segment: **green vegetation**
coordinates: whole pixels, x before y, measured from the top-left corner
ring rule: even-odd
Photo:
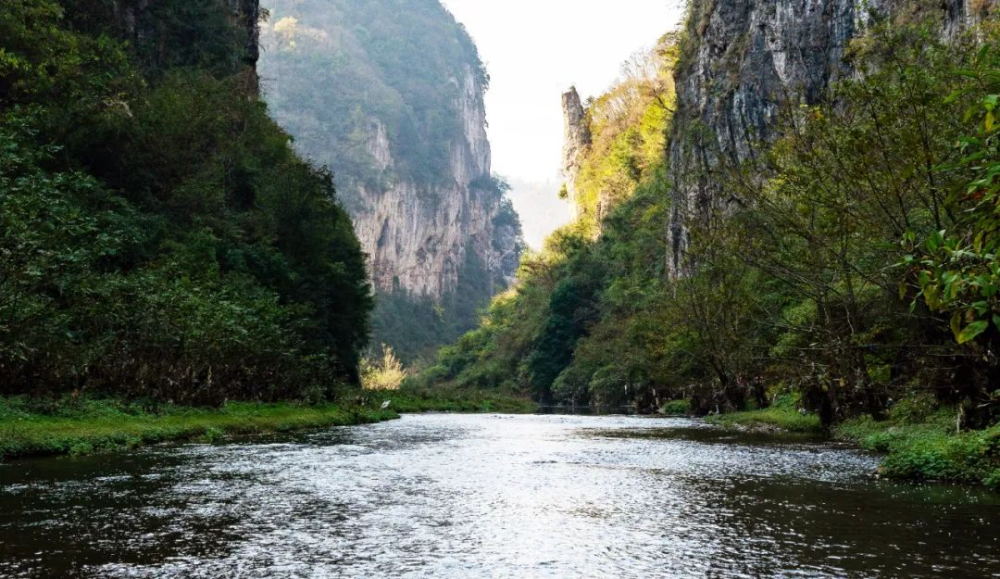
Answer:
[[[66,0],[11,0],[0,7],[0,395],[98,391],[130,398],[151,398],[178,403],[220,405],[226,400],[332,399],[339,384],[357,383],[358,358],[367,341],[372,300],[360,248],[348,216],[336,203],[330,174],[301,162],[256,96],[245,22],[224,2],[160,2],[129,21],[109,3]]]
[[[539,406],[526,397],[484,391],[470,392],[462,390],[403,388],[397,391],[385,392],[363,391],[355,399],[365,406],[377,406],[386,401],[390,402],[389,408],[401,413],[444,412],[524,414],[536,412]]]
[[[812,413],[801,411],[793,398],[787,395],[781,397],[766,408],[715,415],[708,418],[709,422],[728,427],[737,427],[771,429],[791,432],[821,434],[825,432],[818,416]]]
[[[889,477],[919,480],[959,482],[981,484],[1000,490],[1000,424],[984,430],[962,431],[958,427],[962,423],[961,408],[941,407],[930,397],[917,395],[901,402],[890,410],[887,421],[875,421],[869,416],[851,419],[836,427],[834,434],[839,438],[856,442],[866,449],[887,455],[880,472]]]
[[[199,408],[156,403],[150,400],[127,402],[121,399],[61,398],[36,399],[25,397],[0,398],[0,459],[9,458],[119,451],[155,443],[185,441],[215,442],[224,437],[254,435],[370,423],[398,418],[400,413],[439,412],[483,412],[530,413],[537,407],[528,400],[485,393],[469,397],[466,393],[440,392],[393,391],[346,393],[339,403],[314,405],[299,403],[230,403],[221,408]],[[388,408],[382,409],[384,401],[390,401]]]
[[[151,410],[136,404],[127,404],[114,400],[93,400],[81,399],[72,404],[52,404],[47,408],[20,398],[2,400],[0,404],[0,458],[106,452],[163,442],[195,440],[212,441],[224,436],[258,434],[367,423],[399,417],[394,411],[368,407],[337,405],[312,406],[293,404],[231,403],[220,409],[201,409],[168,405],[156,406]]]
[[[1000,24],[991,18],[959,38],[943,41],[938,21],[872,21],[866,35],[853,42],[847,57],[857,73],[841,80],[816,105],[787,104],[779,108],[771,141],[759,143],[743,163],[718,150],[711,176],[722,195],[699,205],[687,219],[684,275],[673,276],[666,267],[673,253],[668,227],[675,178],[705,179],[706,175],[667,175],[668,136],[712,147],[708,126],[672,126],[672,70],[699,41],[695,25],[679,39],[667,37],[645,67],[587,106],[595,142],[585,154],[576,188],[581,220],[550,237],[545,251],[523,259],[519,287],[496,299],[481,326],[440,351],[437,363],[411,381],[416,384],[527,393],[546,403],[610,405],[629,404],[651,413],[673,400],[688,400],[692,414],[722,413],[719,423],[764,425],[814,433],[840,424],[842,434],[889,453],[887,475],[983,482],[996,480],[995,437],[1000,411],[1000,319],[997,208],[1000,197],[1000,124],[996,119],[1000,79]],[[907,425],[894,419],[897,403],[925,392],[934,411]],[[948,429],[937,421],[935,411],[952,417]]]
[[[372,2],[368,0],[272,0],[264,3],[270,11],[269,22],[262,27],[262,37],[268,51],[261,68],[268,100],[279,122],[298,138],[298,146],[312,159],[333,169],[347,205],[352,211],[359,207],[361,187],[375,193],[400,179],[410,179],[422,186],[436,183],[447,175],[451,160],[450,144],[463,133],[460,99],[464,93],[463,77],[467,70],[483,88],[488,86],[488,76],[472,39],[437,0],[401,0],[393,2]],[[373,124],[381,124],[392,158],[392,166],[382,168],[369,145]]]
[[[824,428],[818,415],[804,411],[796,400],[789,395],[779,396],[769,408],[709,416],[708,421],[727,428],[744,428],[820,434],[828,433],[838,439],[857,444],[866,450],[886,455],[879,472],[886,477],[923,481],[935,481],[980,484],[1000,490],[1000,424],[981,430],[961,430],[963,409],[959,406],[943,406],[931,395],[923,393],[910,393],[907,398],[893,405],[882,420],[876,420],[869,415],[854,417],[838,424],[830,431]]]
[[[660,413],[667,415],[686,415],[690,410],[690,400],[674,400],[666,403],[660,407]]]
[[[723,427],[773,430],[814,434],[830,433],[837,439],[858,444],[862,449],[886,455],[878,473],[886,477],[912,480],[980,484],[1000,491],[1000,424],[981,430],[959,430],[963,419],[961,407],[943,406],[931,396],[914,394],[890,408],[884,420],[876,420],[869,415],[851,418],[835,426],[831,432],[823,427],[818,415],[801,411],[790,397],[784,396],[768,408],[709,416],[708,421]]]
[[[662,152],[668,128],[669,111],[673,101],[672,64],[677,52],[669,37],[631,74],[611,93],[617,96],[594,101],[590,116],[601,120],[592,132],[595,146],[583,162],[584,186],[578,187],[583,219],[551,236],[543,253],[526,255],[519,270],[519,286],[495,299],[482,326],[440,351],[437,363],[412,380],[413,384],[528,392],[538,401],[615,406],[641,392],[656,397],[650,390],[658,364],[652,355],[650,339],[658,337],[659,321],[649,316],[647,305],[658,299],[662,285],[655,281],[664,273],[663,246],[666,207],[661,203],[665,187]],[[627,200],[618,203],[595,192],[608,182]],[[664,397],[662,401],[685,396]]]

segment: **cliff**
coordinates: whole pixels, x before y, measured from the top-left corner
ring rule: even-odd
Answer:
[[[997,3],[990,0],[944,0],[940,2],[912,1],[903,2],[842,0],[701,0],[693,3],[687,31],[688,42],[676,74],[677,101],[669,153],[669,175],[674,184],[668,268],[673,276],[682,275],[688,239],[684,221],[704,215],[711,204],[723,207],[732,202],[716,185],[720,162],[737,165],[752,156],[755,143],[772,139],[772,128],[782,103],[814,104],[823,99],[831,83],[851,72],[843,59],[852,40],[862,32],[869,18],[890,17],[904,19],[932,15],[941,19],[942,34],[951,36],[980,18]]]
[[[587,118],[585,109],[576,88],[572,88],[562,95],[562,100],[564,123],[564,142],[562,168],[562,175],[565,180],[565,195],[569,200],[574,211],[574,217],[578,217],[577,202],[577,187],[576,182],[579,176],[586,153],[592,142],[590,122]]]
[[[297,148],[317,163],[329,166],[335,175],[339,195],[350,210],[367,255],[374,285],[384,292],[402,290],[416,297],[437,300],[460,290],[463,276],[486,282],[482,295],[466,296],[482,302],[512,281],[521,251],[519,224],[510,216],[502,185],[493,181],[484,100],[488,79],[470,37],[437,0],[407,0],[402,7],[354,0],[338,0],[333,2],[274,0],[269,3],[272,18],[263,30],[266,49],[261,65],[266,96],[275,118],[295,136]]]
[[[485,266],[485,273],[498,290],[512,281],[520,255],[519,230],[514,223],[497,223],[503,197],[491,177],[491,149],[486,133],[485,110],[483,100],[484,88],[470,67],[465,67],[450,83],[460,88],[454,107],[460,128],[447,142],[448,163],[431,183],[411,176],[400,176],[393,149],[398,149],[382,118],[371,117],[364,138],[367,150],[380,174],[387,177],[388,183],[380,187],[358,181],[359,198],[352,208],[356,229],[370,260],[373,283],[382,290],[402,289],[420,296],[438,298],[457,289],[460,275],[484,275],[480,272],[462,271],[471,258]]]
[[[635,54],[623,65],[620,77],[605,93],[588,99],[584,105],[575,87],[563,94],[564,141],[561,173],[566,182],[560,195],[570,201],[578,225],[592,236],[598,236],[615,209],[632,196],[640,182],[664,164],[663,153],[674,100],[673,73],[678,51],[676,34],[667,34],[661,38],[653,49]]]

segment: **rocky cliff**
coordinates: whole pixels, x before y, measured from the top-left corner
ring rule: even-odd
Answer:
[[[515,223],[497,223],[503,197],[491,177],[491,151],[487,136],[483,98],[484,90],[470,66],[448,81],[459,88],[455,108],[461,129],[447,141],[448,161],[441,174],[429,184],[411,176],[398,177],[393,138],[382,119],[371,116],[364,138],[367,150],[380,174],[388,176],[388,183],[378,187],[359,182],[360,199],[353,206],[352,214],[359,237],[369,257],[371,274],[376,287],[386,290],[401,288],[419,295],[437,298],[457,289],[460,274],[482,275],[482,272],[463,272],[463,267],[471,260],[484,264],[486,273],[499,289],[512,281],[520,257],[519,230]]]
[[[942,34],[953,35],[997,5],[995,0],[942,0],[938,1],[840,0],[696,0],[688,26],[688,43],[676,75],[677,105],[669,154],[669,173],[674,185],[668,266],[673,276],[682,274],[688,238],[684,223],[689,218],[703,215],[710,205],[724,206],[731,201],[715,184],[720,161],[739,165],[753,154],[755,142],[769,139],[780,106],[787,102],[813,104],[823,98],[830,84],[851,71],[844,62],[845,50],[872,17],[914,18],[932,14],[942,21]]]
[[[484,98],[489,79],[471,37],[438,0],[266,0],[271,17],[260,28],[264,49],[259,67],[264,95],[273,117],[295,138],[296,148],[314,163],[327,166],[334,174],[338,198],[350,212],[368,260],[370,276],[380,295],[374,321],[376,342],[386,342],[406,359],[423,355],[475,325],[479,309],[514,280],[522,249],[519,219],[505,196],[506,185],[493,177]]]
[[[592,142],[592,136],[590,128],[590,122],[587,118],[586,111],[576,88],[572,86],[562,97],[564,124],[564,144],[562,166],[561,172],[565,182],[565,195],[569,200],[574,212],[574,218],[578,217],[576,198],[577,191],[576,182],[582,168],[583,158]]]
[[[491,153],[486,131],[484,96],[488,80],[470,37],[437,0],[406,0],[402,6],[355,0],[318,1],[270,0],[271,20],[263,29],[266,50],[261,65],[267,99],[277,120],[295,136],[298,150],[334,171],[339,194],[350,211],[370,263],[371,275],[376,287],[384,291],[404,290],[415,296],[436,299],[459,290],[462,275],[485,278],[492,294],[513,280],[521,249],[519,225],[504,200],[502,187],[491,176]]]

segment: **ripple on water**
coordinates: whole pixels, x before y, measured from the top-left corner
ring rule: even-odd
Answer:
[[[0,471],[0,577],[189,578],[473,578],[822,577],[1000,577],[1000,500],[993,494],[955,487],[915,487],[870,480],[874,457],[820,441],[723,432],[691,420],[612,417],[427,415],[406,417],[400,421],[227,446],[194,445],[151,449],[109,457],[19,463]]]

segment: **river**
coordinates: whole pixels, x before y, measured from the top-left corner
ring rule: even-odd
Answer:
[[[890,578],[1000,578],[1000,496],[983,491],[952,486],[917,486],[872,480],[877,459],[835,443],[768,435],[724,432],[693,420],[623,417],[421,415],[386,423],[223,445],[174,445],[94,457],[21,461],[0,465],[0,578],[341,578],[528,579],[825,577]]]

